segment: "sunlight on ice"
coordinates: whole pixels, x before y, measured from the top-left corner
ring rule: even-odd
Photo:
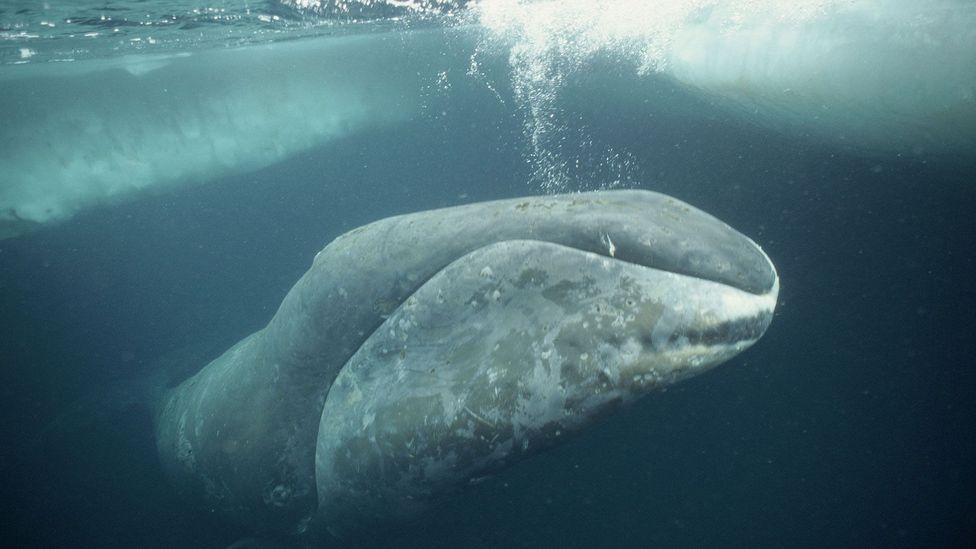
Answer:
[[[574,75],[592,68],[595,62],[609,59],[631,74],[635,90],[642,80],[668,79],[737,116],[776,130],[813,137],[834,146],[870,153],[945,154],[976,151],[976,63],[976,4],[965,0],[797,0],[622,0],[610,3],[581,0],[539,1],[493,0],[476,4],[477,21],[487,30],[486,49],[499,42],[508,46],[513,90],[525,118],[525,133],[538,181],[545,190],[573,190],[572,161],[559,151],[568,131],[564,122],[574,114],[565,111],[560,96]],[[656,107],[634,104],[636,110]],[[606,151],[605,156],[627,152]]]

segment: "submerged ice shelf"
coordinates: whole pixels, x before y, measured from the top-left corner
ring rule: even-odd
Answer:
[[[613,3],[500,0],[469,4],[465,17],[411,27],[384,20],[347,33],[240,47],[118,55],[67,63],[37,62],[0,66],[0,238],[16,236],[37,227],[62,222],[85,210],[114,203],[145,192],[198,184],[262,168],[368,128],[388,127],[415,118],[430,107],[431,91],[442,79],[468,76],[486,85],[496,97],[514,97],[513,116],[524,116],[528,160],[575,166],[574,159],[559,157],[561,118],[609,102],[636,116],[685,110],[682,116],[697,117],[696,100],[745,123],[849,152],[972,161],[976,139],[976,4],[958,0],[936,0],[922,4],[905,0],[802,0],[785,8],[776,1],[624,0]],[[611,97],[599,89],[574,89],[574,103],[560,93],[583,72],[587,80],[617,87]],[[469,97],[450,96],[459,113],[469,107]],[[561,174],[545,166],[535,171],[557,179]]]
[[[78,63],[11,67],[0,81],[4,99],[0,106],[4,126],[0,136],[0,236],[12,236],[36,225],[60,222],[85,209],[117,201],[142,191],[203,183],[222,176],[262,168],[316,146],[366,128],[386,125],[409,119],[418,110],[418,75],[405,60],[406,43],[424,40],[427,35],[418,33],[407,36],[388,34],[365,37],[344,37],[161,56],[146,56],[87,61]]]

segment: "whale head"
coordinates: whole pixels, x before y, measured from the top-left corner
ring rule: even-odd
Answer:
[[[161,398],[155,423],[160,463],[181,495],[260,532],[317,537],[323,530],[351,538],[413,516],[467,484],[563,441],[635,398],[713,367],[755,343],[770,324],[779,283],[771,262],[755,243],[715,218],[671,197],[644,191],[609,191],[486,202],[386,218],[343,234],[324,248],[290,291],[267,326],[244,339]]]
[[[705,371],[745,350],[761,337],[771,321],[778,291],[778,278],[771,262],[753,242],[709,215],[666,196],[644,192],[610,192],[498,202],[401,218],[383,231],[399,240],[416,238],[418,248],[405,256],[426,254],[431,235],[441,235],[443,247],[459,250],[448,264],[418,282],[342,366],[325,399],[316,441],[317,524],[342,537],[412,517],[465,485],[568,439],[625,404],[651,392]],[[458,245],[473,239],[463,228],[447,234],[439,226],[463,227],[465,218],[480,228],[484,246]]]

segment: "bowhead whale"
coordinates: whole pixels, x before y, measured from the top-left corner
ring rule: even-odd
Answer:
[[[780,283],[771,261],[753,241],[711,216],[676,199],[647,191],[607,191],[494,201],[382,219],[342,235],[319,252],[266,327],[240,341],[194,376],[163,395],[156,417],[157,448],[164,468],[181,495],[258,531],[289,535],[356,536],[416,515],[468,483],[563,441],[635,398],[705,371],[743,351],[761,338],[771,320]]]

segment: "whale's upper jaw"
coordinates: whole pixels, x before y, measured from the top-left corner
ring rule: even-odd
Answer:
[[[772,263],[758,245],[717,218],[669,196],[645,191],[611,191],[570,195],[576,198],[566,204],[565,195],[551,205],[541,200],[534,208],[552,208],[563,223],[547,234],[544,230],[530,238],[561,244],[643,266],[714,281],[757,294],[765,294],[777,289],[778,276]]]

